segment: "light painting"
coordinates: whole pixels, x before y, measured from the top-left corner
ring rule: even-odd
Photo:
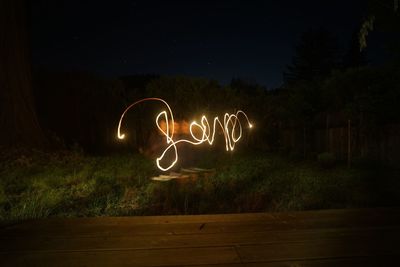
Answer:
[[[224,135],[226,151],[233,151],[237,142],[242,138],[243,128],[240,120],[244,120],[249,128],[253,127],[246,113],[241,110],[239,110],[234,113],[225,113],[222,120],[217,116],[212,119],[211,123],[205,115],[201,116],[200,121],[193,120],[189,125],[190,139],[179,139],[175,140],[174,136],[175,130],[175,123],[172,110],[168,103],[164,100],[160,98],[144,98],[133,103],[126,108],[122,114],[119,120],[117,132],[117,136],[120,140],[125,138],[125,134],[121,132],[121,125],[126,114],[131,108],[140,103],[147,101],[157,101],[162,103],[167,109],[163,110],[156,116],[155,123],[161,134],[165,137],[167,146],[161,154],[156,160],[157,167],[162,171],[168,171],[178,162],[179,156],[177,144],[184,143],[196,146],[206,143],[213,146],[217,129],[219,127]],[[174,156],[171,162],[164,167],[161,163],[166,154],[171,150]]]

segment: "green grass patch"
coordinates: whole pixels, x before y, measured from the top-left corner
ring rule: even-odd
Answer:
[[[394,206],[400,204],[400,185],[398,171],[381,167],[348,169],[340,164],[325,169],[317,162],[295,162],[275,155],[265,154],[237,154],[226,156],[209,154],[203,162],[199,162],[199,167],[215,168],[215,174],[207,176],[199,176],[196,180],[183,182],[172,181],[166,182],[151,181],[150,177],[158,174],[154,161],[137,154],[132,154],[105,156],[85,156],[80,153],[70,152],[45,153],[37,151],[25,155],[13,154],[2,155],[0,166],[0,219],[3,224],[27,219],[53,217],[108,216],[225,213],[267,211],[277,211],[380,206]]]

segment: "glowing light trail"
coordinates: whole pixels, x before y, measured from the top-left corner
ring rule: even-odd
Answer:
[[[218,117],[214,117],[212,127],[210,127],[210,123],[204,114],[201,118],[200,123],[195,120],[190,123],[189,131],[193,140],[184,139],[174,140],[174,124],[175,124],[172,110],[168,103],[164,100],[160,98],[145,98],[131,104],[125,109],[120,118],[118,125],[117,135],[119,139],[125,139],[125,134],[121,133],[121,126],[125,115],[131,108],[140,103],[147,101],[158,101],[163,103],[167,108],[168,112],[165,110],[160,112],[157,116],[155,122],[157,127],[166,138],[167,146],[160,156],[156,160],[157,166],[161,171],[166,171],[172,168],[178,162],[178,153],[177,144],[182,143],[188,143],[194,145],[198,145],[207,142],[212,145],[214,141],[217,125],[221,128],[225,139],[226,149],[228,151],[233,151],[236,143],[239,141],[242,136],[242,127],[239,116],[243,117],[248,124],[249,128],[253,127],[245,113],[241,110],[231,114],[225,112],[222,123]],[[172,149],[174,154],[174,159],[168,166],[164,167],[160,164],[166,153]],[[196,136],[194,128],[199,129],[201,134]],[[165,129],[162,128],[160,124],[165,119]],[[171,129],[170,131],[169,121],[171,121]]]

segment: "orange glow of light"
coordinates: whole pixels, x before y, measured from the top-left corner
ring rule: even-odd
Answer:
[[[249,128],[253,127],[245,113],[240,110],[232,114],[226,113],[225,112],[222,123],[218,116],[212,120],[212,128],[205,114],[202,116],[199,122],[195,120],[189,124],[189,130],[192,140],[182,139],[174,140],[174,135],[176,127],[179,127],[174,120],[171,108],[167,102],[160,98],[146,98],[135,102],[128,106],[121,115],[118,125],[117,135],[119,139],[125,139],[125,134],[121,133],[121,125],[126,112],[134,106],[145,101],[158,101],[163,103],[167,107],[167,111],[163,110],[156,116],[155,123],[161,134],[166,137],[167,146],[160,156],[156,160],[157,167],[163,171],[167,171],[173,167],[178,161],[178,151],[177,144],[182,143],[188,143],[194,145],[199,145],[208,142],[211,146],[215,139],[216,128],[219,126],[221,129],[225,139],[226,151],[233,151],[236,143],[239,141],[242,136],[242,127],[239,116],[243,117],[247,122]],[[160,164],[166,153],[171,150],[172,149],[174,156],[174,158],[168,166],[164,167]]]

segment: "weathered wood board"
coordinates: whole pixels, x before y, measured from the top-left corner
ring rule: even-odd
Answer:
[[[400,254],[400,208],[378,208],[380,209],[334,210],[276,213],[232,214],[176,216],[120,217],[71,218],[66,219],[56,218],[28,221],[0,229],[0,266],[227,266],[383,266],[396,265]]]

